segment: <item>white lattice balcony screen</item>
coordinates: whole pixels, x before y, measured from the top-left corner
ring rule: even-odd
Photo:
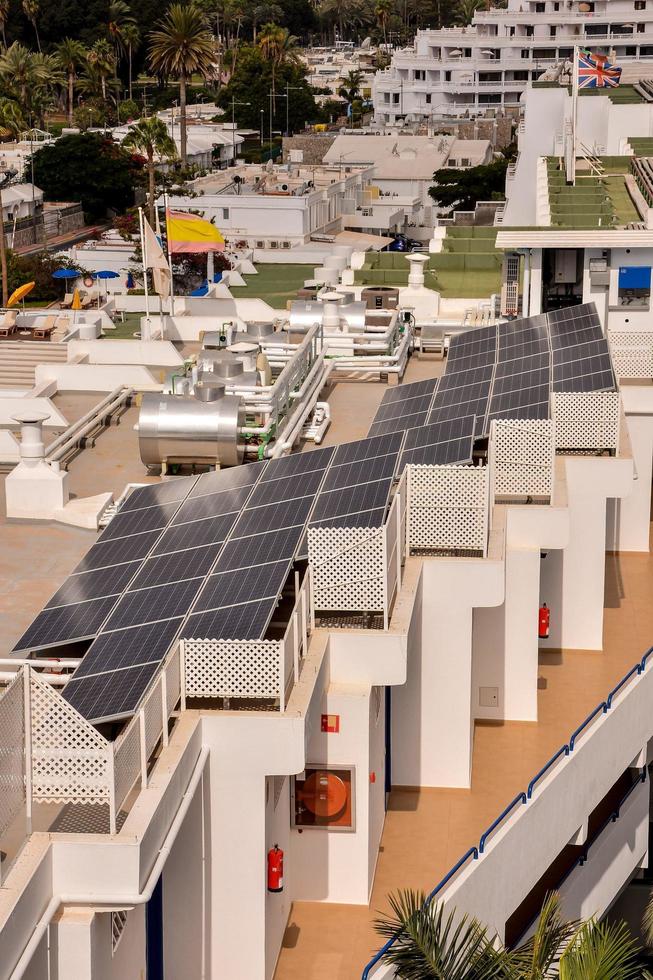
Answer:
[[[555,426],[553,420],[492,420],[490,433],[489,458],[492,498],[511,496],[542,496],[551,498],[553,491],[555,456]]]
[[[309,577],[305,576],[282,640],[253,640],[247,641],[231,640],[187,639],[181,642],[183,666],[183,697],[191,698],[278,699],[281,712],[285,710],[288,694],[299,675],[301,662],[306,655],[310,625]]]
[[[639,379],[646,380],[653,378],[653,331],[630,331],[610,330],[608,334],[611,354],[615,373],[619,379],[635,380]]]
[[[469,551],[487,553],[489,502],[489,467],[409,465],[407,469],[408,502],[407,543],[409,551],[430,550]]]
[[[19,674],[6,690],[0,701],[0,835],[6,831],[21,810],[26,806],[25,768],[24,688],[22,674]]]
[[[386,612],[386,572],[384,527],[372,528],[308,528],[308,551],[312,574],[313,603],[316,610],[347,612]]]
[[[555,424],[556,450],[612,450],[618,454],[621,413],[620,392],[593,392],[559,393],[552,393],[552,412]]]
[[[31,783],[33,800],[40,802],[110,803],[113,794],[112,777],[112,745],[53,689],[30,670]]]

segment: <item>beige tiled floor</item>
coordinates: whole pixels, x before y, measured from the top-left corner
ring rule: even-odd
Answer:
[[[424,790],[418,793],[393,792],[386,819],[372,899],[370,907],[295,903],[276,973],[276,980],[355,980],[379,944],[372,928],[375,911],[385,908],[386,894],[403,886],[430,890],[528,781],[653,642],[653,556],[624,554],[606,558],[606,601],[603,652],[577,651],[543,653],[540,664],[539,723],[477,724],[475,732],[473,763],[473,784],[471,790]]]

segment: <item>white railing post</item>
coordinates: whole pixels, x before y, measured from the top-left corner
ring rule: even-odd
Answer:
[[[186,690],[185,667],[185,643],[183,639],[179,642],[180,658],[179,656],[180,671],[180,698],[182,710],[186,710]]]
[[[147,784],[147,753],[146,742],[145,719],[144,709],[140,709],[139,714],[140,754],[141,766],[141,788],[146,790]]]
[[[167,747],[169,742],[168,725],[167,696],[167,664],[161,674],[161,700],[162,722],[162,743],[163,747]]]
[[[115,743],[112,743],[107,746],[107,773],[109,793],[109,830],[110,834],[115,835],[117,830],[116,795],[115,772],[115,760],[114,749]]]
[[[302,656],[305,657],[307,649],[307,636],[308,632],[307,609],[308,578],[307,576],[302,584],[301,595],[302,642]]]
[[[315,631],[315,613],[314,598],[313,575],[313,570],[312,565],[309,564],[308,575],[309,573],[309,600],[310,622],[311,631]]]
[[[285,712],[285,653],[286,645],[283,640],[278,642],[279,660],[279,695],[280,713]]]
[[[389,606],[390,602],[389,587],[389,565],[388,544],[387,523],[382,527],[382,554],[383,576],[383,606],[384,630],[387,630],[389,625]]]
[[[297,609],[295,609],[292,614],[293,636],[293,655],[294,677],[294,682],[297,683],[299,676],[299,642],[298,623],[299,619]]]
[[[27,832],[31,834],[32,826],[32,724],[31,701],[31,669],[27,665],[23,667],[24,726],[24,751],[26,818]]]
[[[397,578],[397,594],[401,591],[402,572],[402,558],[401,535],[401,529],[402,521],[401,517],[402,507],[402,493],[401,486],[397,492],[396,501],[397,501],[396,512],[396,540],[395,544],[396,552]]]

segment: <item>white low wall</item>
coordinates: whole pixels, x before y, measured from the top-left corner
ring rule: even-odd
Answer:
[[[36,384],[46,381],[56,381],[58,391],[74,391],[109,392],[120,386],[131,386],[139,390],[161,390],[162,384],[145,366],[123,365],[79,364],[71,365],[54,363],[38,365],[35,370]]]
[[[184,359],[170,341],[115,340],[106,338],[96,341],[71,340],[68,344],[68,358],[70,362],[78,355],[86,356],[90,365],[127,365],[168,366],[175,367],[184,364]]]
[[[50,399],[45,397],[31,398],[29,394],[12,397],[0,397],[0,428],[19,428],[19,423],[14,421],[14,415],[32,412],[48,416],[44,423],[44,427],[67,428],[68,422],[64,415],[58,410]],[[37,366],[36,371],[38,375],[40,366]],[[52,365],[57,368],[60,365]]]

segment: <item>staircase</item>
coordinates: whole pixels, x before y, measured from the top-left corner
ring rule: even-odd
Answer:
[[[29,341],[0,341],[0,389],[32,388],[35,382],[35,369],[37,365],[45,363],[67,363],[67,345],[49,342]]]

